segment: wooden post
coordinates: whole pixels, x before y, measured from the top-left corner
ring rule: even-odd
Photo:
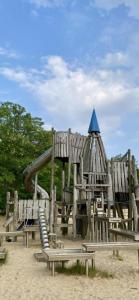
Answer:
[[[6,221],[9,217],[9,213],[10,207],[9,208],[10,204],[10,192],[7,192],[6,197]],[[9,232],[9,226],[10,225],[6,226],[6,231]]]
[[[88,222],[87,239],[88,238],[90,241],[91,239],[92,232],[91,219],[91,202],[92,192],[90,192],[88,193],[87,208]],[[91,184],[91,176],[89,173],[89,184]]]
[[[137,168],[135,160],[135,158],[136,157],[132,156],[133,170],[134,181],[135,193],[135,197],[138,198],[139,198],[139,185],[137,173]]]
[[[13,221],[14,231],[16,231],[18,218],[18,193],[16,190],[14,193],[14,210]],[[14,241],[18,240],[17,239],[17,237],[14,237]]]
[[[111,175],[112,185],[113,199],[114,206],[113,207],[113,217],[116,217],[116,209],[115,200],[115,196],[114,181],[114,162],[112,157],[111,162]]]
[[[81,155],[80,166],[80,177],[81,183],[83,186],[83,157]]]
[[[65,223],[65,199],[66,201],[65,196],[65,190],[64,192],[65,188],[65,162],[63,162],[62,177],[62,194],[61,192],[62,196],[62,204],[61,219],[61,224]],[[66,232],[67,228],[62,227],[61,229],[62,233],[62,235],[64,235],[68,232]]]
[[[29,232],[27,230],[26,235],[26,247],[29,248]]]
[[[62,202],[64,202],[65,198],[64,200],[64,195],[65,181],[65,163],[63,163],[62,176]]]
[[[110,162],[108,162],[108,185],[109,183],[108,190],[108,195],[107,193],[108,199],[108,217],[110,217],[111,204],[113,204],[113,196],[112,185],[112,181],[110,171]]]
[[[133,211],[134,223],[134,229],[137,233],[138,231],[138,213],[136,203],[135,195],[133,192],[131,196],[132,198],[132,207]]]
[[[128,218],[131,219],[132,219],[132,198],[131,200],[132,194],[132,190],[131,175],[131,152],[132,151],[128,150],[128,185],[129,201],[128,214]],[[128,225],[128,229],[131,230],[132,230],[132,221],[129,221]]]
[[[6,219],[7,221],[10,216],[9,211],[10,213],[10,192],[7,192],[6,197]],[[6,228],[6,232],[9,232],[10,230],[10,225],[7,225]],[[8,240],[8,237],[6,237],[6,240]]]
[[[51,184],[50,199],[51,200],[50,207],[50,232],[53,232],[54,216],[54,171],[55,167],[54,160],[54,152],[55,154],[54,150],[55,136],[55,132],[54,128],[52,128],[53,140],[52,156],[51,163]]]
[[[53,230],[55,233],[55,230],[56,226],[55,226],[57,223],[57,212],[56,197],[56,186],[54,186],[54,194],[53,209],[53,215],[54,213],[53,220]]]
[[[134,215],[136,214],[136,221],[135,219],[135,215],[134,218],[134,223],[136,232],[137,231],[139,231],[139,186],[137,172],[137,168],[135,160],[135,158],[136,157],[132,156],[132,166],[133,170],[134,184],[135,195],[133,196],[133,193],[132,196],[133,198],[134,197],[134,199],[132,198],[132,201],[134,201],[133,212]]]
[[[53,233],[53,229],[54,219],[54,209],[53,211],[54,205],[54,190],[55,189],[51,190],[51,198],[50,213],[50,233]]]
[[[73,165],[74,171],[74,176],[73,180],[74,178],[73,187],[73,237],[76,238],[76,222],[77,206],[77,190],[76,186],[77,182],[77,165],[75,164]]]
[[[55,263],[56,262],[52,261],[52,275],[54,278],[55,274]]]
[[[70,150],[71,146],[71,143],[70,138],[71,130],[69,127],[68,136],[68,150],[69,154],[68,167],[68,176],[67,185],[68,189],[70,185],[71,171],[71,148]]]
[[[85,262],[86,268],[86,275],[88,278],[89,265],[88,264],[88,260],[87,258]]]
[[[37,191],[38,179],[38,175],[36,172],[35,176],[34,189],[34,191],[33,200],[37,200]]]
[[[65,195],[64,191],[65,187],[65,163],[63,163],[62,176],[62,213],[61,211],[62,216],[61,221],[65,222],[62,220],[64,220],[65,210]]]
[[[139,248],[138,250],[138,274],[139,272]]]

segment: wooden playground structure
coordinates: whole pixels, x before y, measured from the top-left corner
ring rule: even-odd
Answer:
[[[24,171],[25,185],[27,190],[34,190],[34,197],[30,200],[19,200],[16,191],[13,199],[7,192],[6,227],[7,233],[12,225],[14,231],[19,230],[22,224],[27,227],[27,225],[31,225],[30,221],[33,220],[33,225],[37,222],[39,208],[43,208],[45,211],[49,232],[59,235],[60,231],[68,236],[70,234],[75,240],[77,237],[86,238],[91,241],[97,242],[106,241],[108,242],[111,236],[116,236],[121,234],[123,237],[132,236],[139,231],[139,185],[137,175],[137,169],[135,159],[130,150],[123,156],[108,160],[105,151],[95,111],[94,109],[93,112],[88,132],[88,136],[84,136],[77,133],[72,133],[70,129],[66,132],[57,132],[53,130],[53,145]],[[51,162],[51,191],[49,196],[45,191],[38,186],[37,178],[37,174],[41,168],[49,162]],[[62,171],[59,175],[61,178],[61,201],[57,201],[55,178],[55,161],[59,159],[62,163]],[[35,175],[35,181],[31,181]],[[37,198],[38,192],[40,200]]]

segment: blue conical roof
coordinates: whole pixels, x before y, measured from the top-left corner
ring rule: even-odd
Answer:
[[[100,133],[100,131],[97,119],[95,109],[93,109],[93,111],[90,123],[88,131],[88,133],[96,132],[94,133]]]

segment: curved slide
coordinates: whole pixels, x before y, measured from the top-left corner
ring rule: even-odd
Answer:
[[[25,187],[27,191],[32,192],[33,190],[33,186],[34,184],[32,179],[33,175],[34,175],[50,161],[52,156],[52,147],[51,147],[40,156],[25,169],[23,173],[25,180]],[[37,186],[37,190],[41,195],[42,198],[47,198],[49,197],[47,193],[43,188],[38,185]]]

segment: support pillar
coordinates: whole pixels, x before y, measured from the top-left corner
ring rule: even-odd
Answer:
[[[74,183],[73,192],[73,237],[75,240],[76,236],[76,223],[77,207],[77,190],[76,186],[77,182],[77,165],[75,164],[73,165],[74,171],[74,178],[73,178],[74,180],[73,185]]]

